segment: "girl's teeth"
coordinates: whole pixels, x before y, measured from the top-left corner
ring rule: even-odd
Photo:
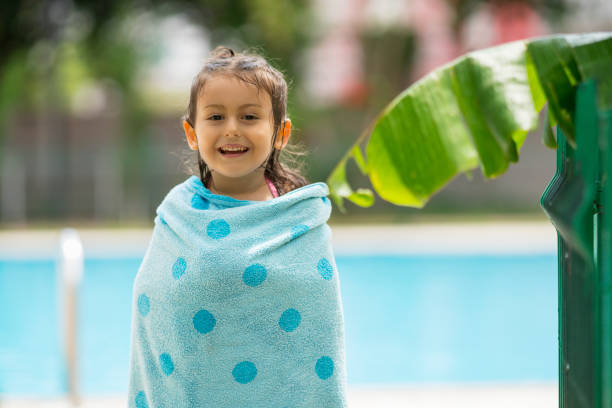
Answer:
[[[221,152],[224,153],[238,153],[245,152],[249,149],[221,149]]]

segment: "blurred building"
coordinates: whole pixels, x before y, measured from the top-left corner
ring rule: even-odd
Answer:
[[[504,3],[482,3],[463,26],[462,35],[462,53],[513,41],[550,34],[551,30],[548,25],[532,6],[525,2],[506,2]]]
[[[457,47],[451,34],[452,12],[447,2],[443,0],[416,0],[408,2],[401,2],[390,0],[345,0],[332,2],[318,0],[313,3],[318,21],[315,45],[305,54],[304,74],[307,90],[314,103],[323,105],[350,104],[368,97],[365,68],[366,51],[362,38],[363,33],[370,32],[382,33],[393,30],[409,33],[416,32],[418,41],[416,46],[417,54],[413,77],[417,78],[434,68],[449,61],[458,55]]]
[[[314,103],[325,105],[352,103],[356,94],[364,93],[367,87],[364,69],[365,53],[364,45],[360,38],[361,33],[374,30],[381,31],[396,29],[414,33],[417,39],[413,66],[410,73],[410,80],[415,81],[434,69],[469,51],[488,47],[511,41],[549,34],[551,30],[547,23],[528,2],[514,1],[490,3],[482,2],[462,26],[458,36],[453,30],[456,16],[452,3],[444,0],[415,0],[407,2],[388,0],[345,0],[333,2],[318,0],[313,2],[318,20],[315,45],[305,54],[304,74],[308,93]]]

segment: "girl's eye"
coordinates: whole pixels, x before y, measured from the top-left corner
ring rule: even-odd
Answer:
[[[209,120],[218,121],[216,120],[221,120],[223,119],[222,115],[216,114],[208,117]],[[257,116],[249,114],[243,116],[247,120],[254,120],[258,119]]]

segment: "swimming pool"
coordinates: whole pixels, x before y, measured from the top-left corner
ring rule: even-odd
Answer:
[[[476,253],[453,253],[438,242],[437,253],[396,253],[379,254],[354,251],[350,255],[342,250],[336,252],[345,320],[348,385],[371,384],[502,382],[555,382],[557,378],[557,284],[556,253],[549,251],[530,253],[489,253],[476,246]],[[17,256],[0,259],[0,395],[16,395],[56,396],[65,393],[64,368],[60,352],[54,258],[29,259]],[[79,303],[80,385],[83,393],[88,395],[121,394],[127,391],[132,282],[141,260],[141,256],[87,256]],[[427,239],[420,236],[413,246]],[[403,244],[409,246],[409,238]]]

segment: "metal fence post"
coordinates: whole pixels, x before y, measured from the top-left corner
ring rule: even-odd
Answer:
[[[607,151],[610,135],[610,111],[604,112],[597,108],[596,81],[590,80],[582,83],[577,87],[575,116],[576,130],[576,149],[569,144],[561,130],[557,129],[557,172],[541,197],[541,205],[558,232],[559,310],[559,403],[561,408],[608,408],[612,406],[610,381],[612,365],[610,350],[612,346],[611,341],[610,318],[612,314],[610,292],[612,282],[610,264],[611,251],[610,234],[612,218],[606,215],[606,202],[612,202],[612,186],[608,181],[608,175],[612,173],[612,152]]]

